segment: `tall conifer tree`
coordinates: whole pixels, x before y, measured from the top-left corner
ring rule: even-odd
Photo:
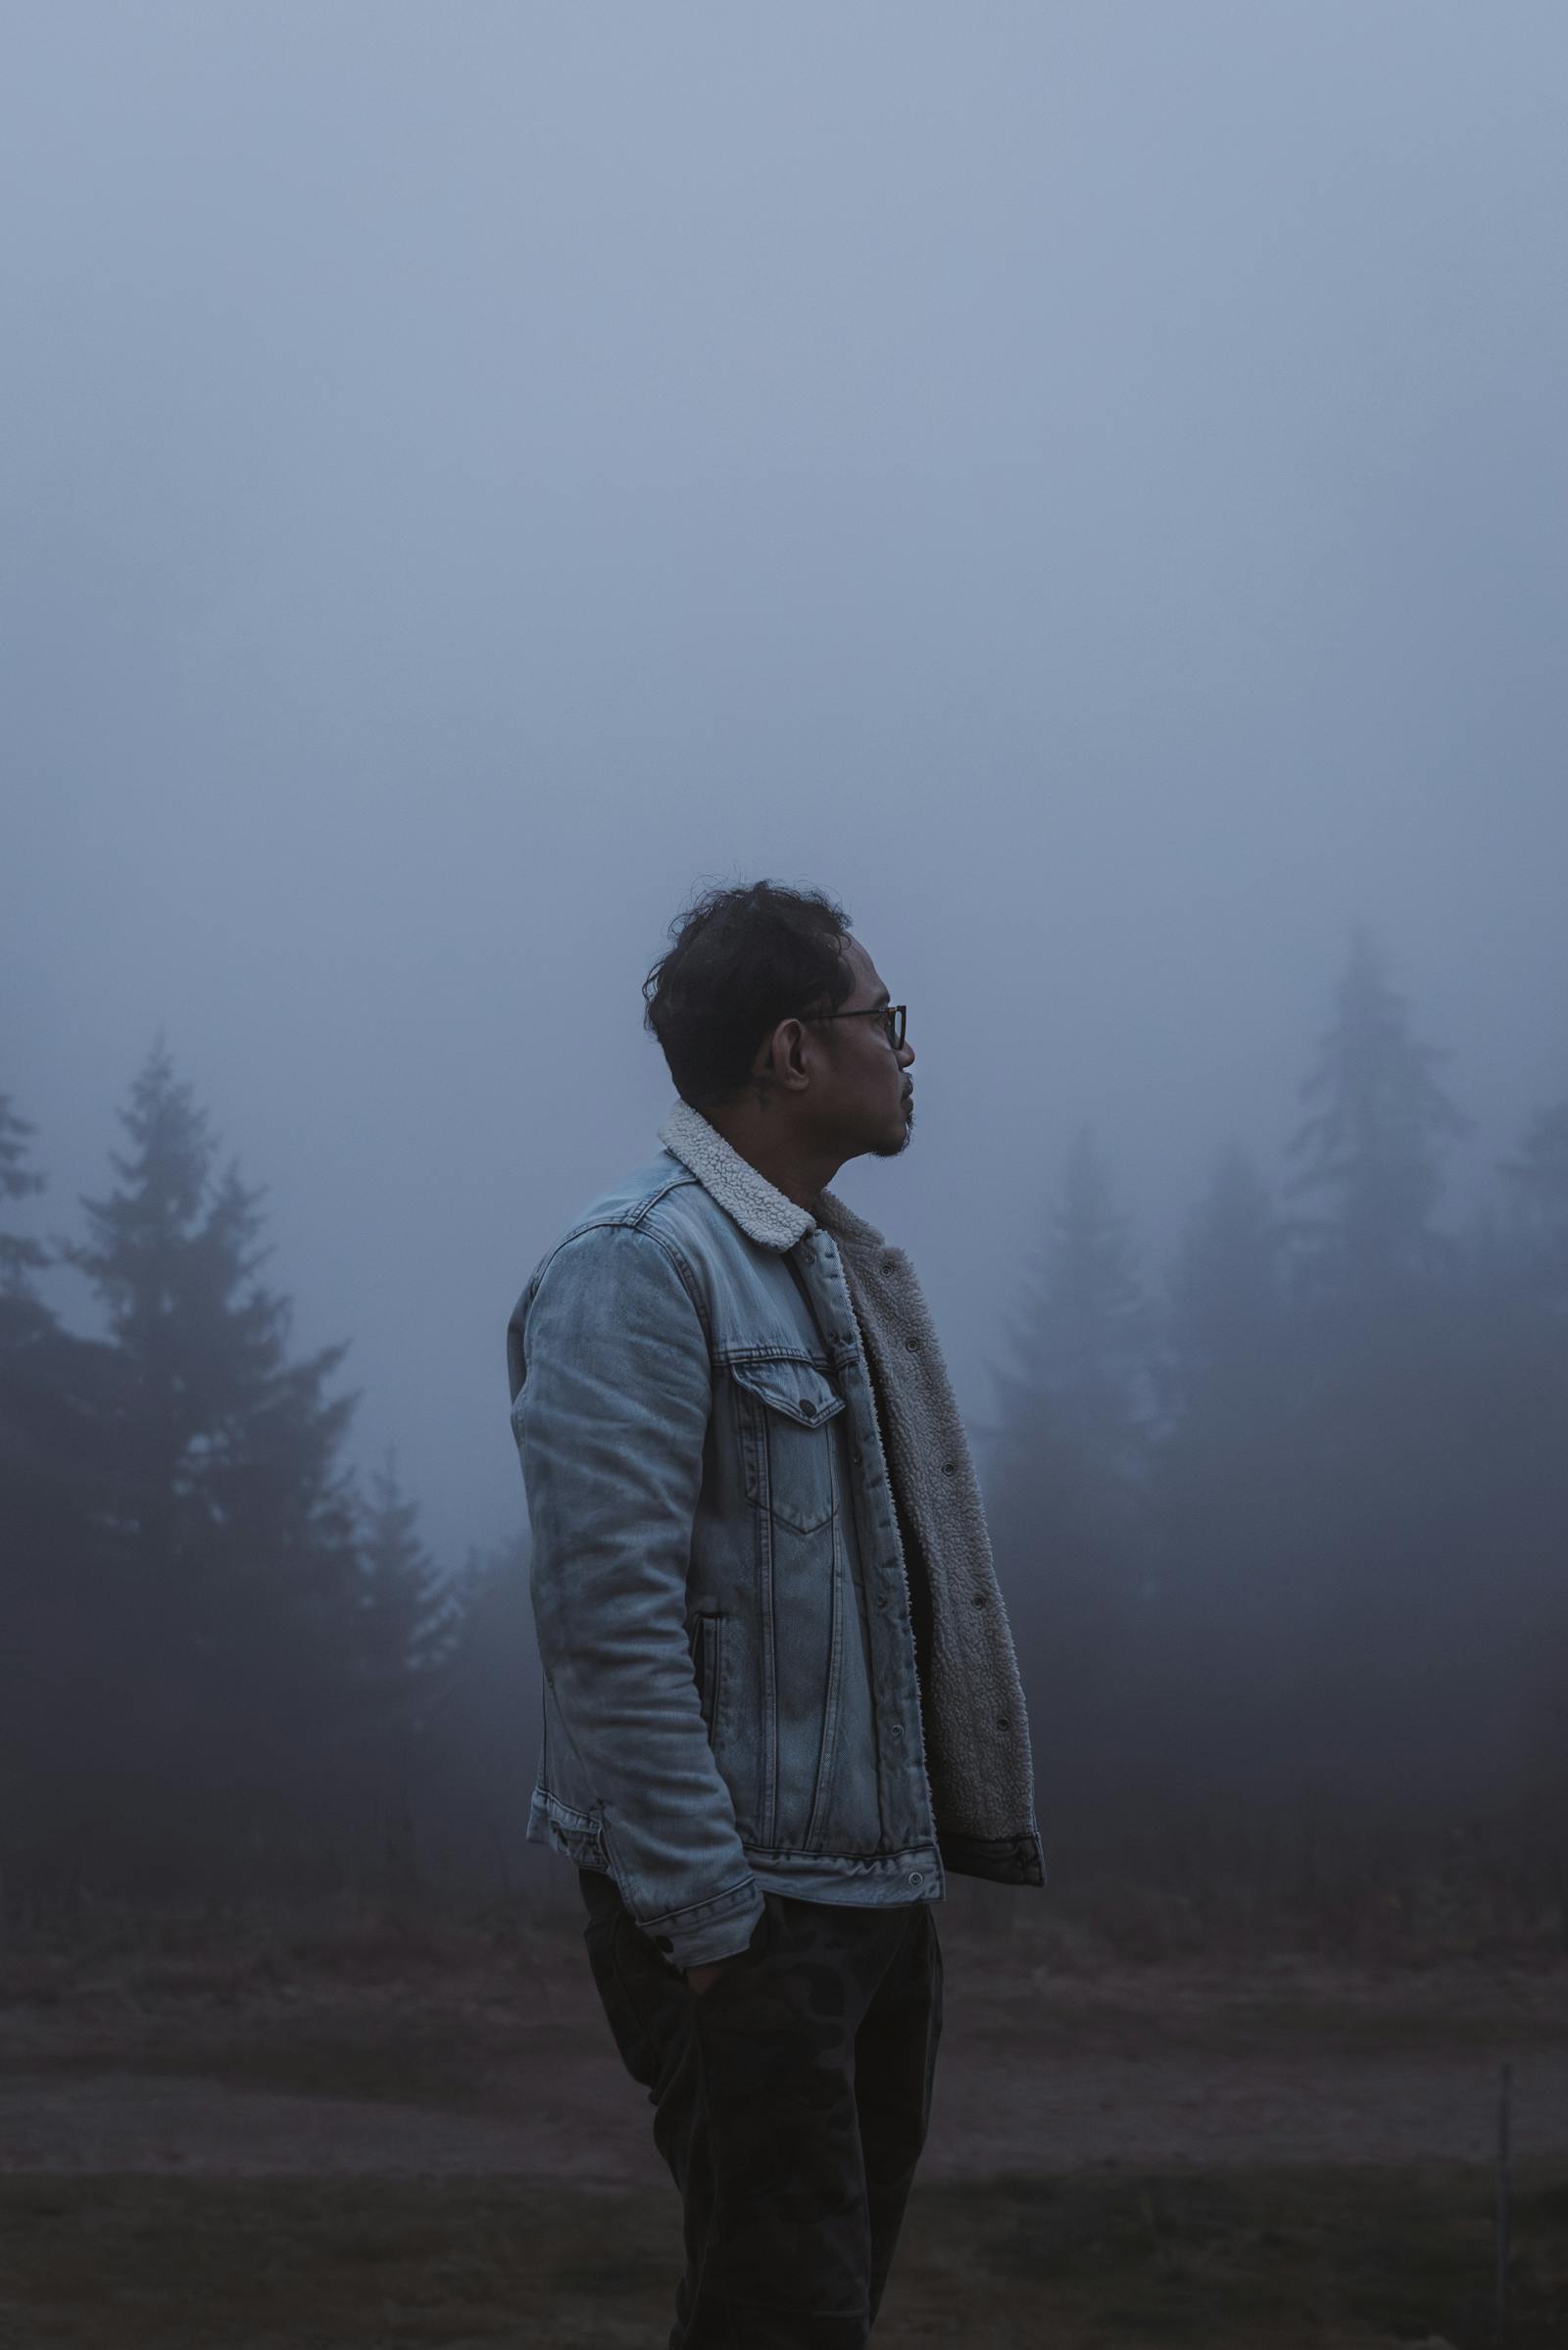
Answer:
[[[1010,1327],[1016,1366],[996,1374],[1002,1409],[987,1479],[989,1505],[1018,1635],[1039,1656],[1043,1689],[1040,1730],[1052,1769],[1074,1783],[1082,1771],[1105,1785],[1106,1746],[1143,1628],[1149,1559],[1141,1501],[1149,1440],[1149,1321],[1128,1226],[1091,1133],[1082,1130],[1067,1155],[1061,1192],[1051,1209],[1047,1243]]]
[[[1295,1220],[1300,1259],[1314,1287],[1326,1287],[1344,1299],[1380,1300],[1391,1285],[1429,1275],[1449,1253],[1434,1237],[1432,1220],[1443,1187],[1443,1161],[1447,1143],[1472,1131],[1472,1121],[1453,1104],[1432,1072],[1452,1055],[1416,1040],[1405,1002],[1388,980],[1383,955],[1365,929],[1357,926],[1337,994],[1335,1017],[1300,1092],[1301,1102],[1315,1105],[1287,1148],[1299,1164],[1286,1191],[1322,1203]]]
[[[511,1893],[530,1863],[525,1832],[540,1748],[542,1681],[529,1586],[529,1544],[525,1534],[484,1552],[471,1546],[454,1585],[456,1607],[450,1649],[439,1672],[435,1784],[443,1825],[443,1846],[469,1880],[493,1892]]]
[[[38,1293],[35,1278],[52,1260],[41,1242],[0,1227],[0,1873],[14,1885],[57,1881],[73,1803],[91,1738],[89,1634],[103,1593],[99,1569],[109,1495],[108,1421],[115,1388],[112,1349],[69,1333]],[[15,1202],[41,1193],[45,1179],[30,1166],[27,1145],[33,1131],[0,1096],[0,1202]]]
[[[1159,1381],[1164,1406],[1150,1476],[1148,1516],[1158,1568],[1140,1721],[1168,1758],[1159,1780],[1161,1795],[1212,1827],[1277,1795],[1291,1774],[1279,1735],[1283,1700],[1289,1700],[1303,1587],[1292,1492],[1298,1474],[1298,1385],[1284,1275],[1285,1225],[1265,1181],[1247,1153],[1233,1146],[1216,1162],[1207,1191],[1187,1222],[1169,1276]]]
[[[0,1201],[9,1205],[44,1190],[44,1177],[29,1165],[29,1147],[35,1128],[17,1114],[9,1095],[0,1093]],[[0,1228],[0,1296],[19,1296],[29,1292],[32,1275],[47,1263],[46,1251],[34,1238],[16,1233]]]
[[[131,1148],[111,1160],[121,1182],[107,1197],[82,1200],[91,1238],[67,1249],[107,1309],[121,1374],[114,1417],[115,1652],[122,1661],[114,1725],[123,1747],[119,1785],[149,1825],[157,1809],[165,1824],[157,1839],[172,1867],[209,1865],[214,1853],[268,1869],[314,1842],[331,1816],[334,1755],[344,1731],[358,1619],[354,1501],[336,1459],[355,1400],[322,1393],[347,1348],[334,1345],[298,1363],[288,1359],[289,1302],[259,1285],[260,1194],[246,1189],[234,1167],[214,1178],[215,1137],[159,1039],[121,1114]]]
[[[416,1885],[416,1819],[443,1735],[450,1728],[450,1663],[456,1633],[457,1601],[420,1540],[417,1503],[401,1487],[392,1449],[372,1477],[369,1500],[363,1507],[354,1707],[361,1760],[394,1896],[412,1896]]]
[[[1390,982],[1381,951],[1358,927],[1336,995],[1335,1016],[1300,1094],[1314,1109],[1287,1146],[1296,1168],[1286,1191],[1313,1204],[1293,1224],[1293,1295],[1304,1379],[1298,1436],[1304,1473],[1290,1494],[1293,1519],[1305,1549],[1299,1671],[1316,1697],[1317,1772],[1325,1785],[1359,1788],[1369,1809],[1454,1766],[1453,1720],[1476,1701],[1468,1681],[1488,1537],[1473,1524],[1471,1336],[1461,1242],[1436,1229],[1448,1147],[1472,1128],[1433,1073],[1452,1054],[1419,1042],[1406,1003]]]

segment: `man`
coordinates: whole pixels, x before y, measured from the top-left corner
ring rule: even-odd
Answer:
[[[876,2317],[929,2116],[944,1985],[935,1916],[948,1870],[1024,1885],[1044,1884],[1024,1700],[967,1444],[923,1299],[906,1258],[825,1188],[847,1159],[903,1152],[914,1116],[906,1018],[831,899],[762,883],[706,893],[678,923],[643,993],[681,1100],[660,1132],[661,1155],[585,1210],[535,1271],[509,1323],[509,1383],[533,1532],[532,1593],[544,1674],[542,1753],[527,1833],[579,1864],[589,1959],[622,2060],[655,2105],[654,2137],[683,2195],[686,2260],[669,2350],[860,2350]]]

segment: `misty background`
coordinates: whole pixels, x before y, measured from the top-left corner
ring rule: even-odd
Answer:
[[[1464,1118],[1410,1227],[1461,1240],[1520,1205],[1499,1167],[1568,1090],[1564,621],[1568,24],[1553,6],[861,6],[593,12],[335,4],[13,11],[0,88],[0,259],[10,332],[0,407],[5,766],[1,1081],[48,1188],[5,1204],[9,1231],[78,1241],[157,1038],[265,1206],[268,1283],[292,1299],[295,1354],[349,1344],[331,1392],[359,1391],[342,1456],[368,1480],[390,1447],[435,1564],[516,1542],[524,1512],[503,1375],[505,1320],[535,1260],[585,1199],[645,1156],[672,1093],[638,996],[671,915],[700,882],[760,874],[831,889],[909,1014],[920,1115],[906,1157],[847,1168],[837,1188],[914,1255],[983,1456],[1039,1745],[1063,1602],[1038,1575],[1040,1499],[1009,1488],[1004,1427],[1030,1428],[1014,1333],[1076,1169],[1087,1128],[1149,1298],[1160,1298],[1228,1146],[1282,1185],[1317,1060],[1365,939]],[[1497,1277],[1507,1311],[1454,1349],[1470,1401],[1512,1395],[1537,1449],[1505,1473],[1474,1408],[1456,1419],[1517,1507],[1535,1614],[1500,1603],[1539,1651],[1560,1545],[1561,1358],[1524,1239]],[[1146,1540],[1210,1556],[1236,1458],[1187,1522],[1137,1458],[1138,1535],[1106,1504],[1083,1584],[1132,1607],[1172,1579]],[[104,1295],[55,1261],[27,1277],[70,1333],[104,1338]],[[1280,1427],[1361,1341],[1313,1320]],[[1249,1536],[1335,1483],[1317,1427]],[[1340,1403],[1356,1429],[1429,1358],[1417,1346]],[[1133,1418],[1147,1436],[1178,1407],[1134,1368]],[[1404,1535],[1398,1605],[1422,1609],[1421,1542]],[[1350,1556],[1339,1525],[1279,1578]],[[1519,1650],[1498,1659],[1490,1712],[1521,1689]],[[1464,1561],[1497,1538],[1484,1519],[1451,1536]],[[1023,1348],[1037,1396],[1060,1373]]]

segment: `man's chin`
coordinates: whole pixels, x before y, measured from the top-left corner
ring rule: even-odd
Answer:
[[[874,1147],[872,1154],[881,1157],[892,1157],[902,1154],[907,1148],[912,1138],[914,1116],[912,1108],[902,1121],[897,1136]]]

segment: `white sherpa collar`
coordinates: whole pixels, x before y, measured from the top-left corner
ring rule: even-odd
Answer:
[[[814,1217],[771,1184],[695,1109],[679,1101],[659,1130],[659,1142],[696,1177],[703,1187],[756,1244],[782,1253],[814,1228]]]

